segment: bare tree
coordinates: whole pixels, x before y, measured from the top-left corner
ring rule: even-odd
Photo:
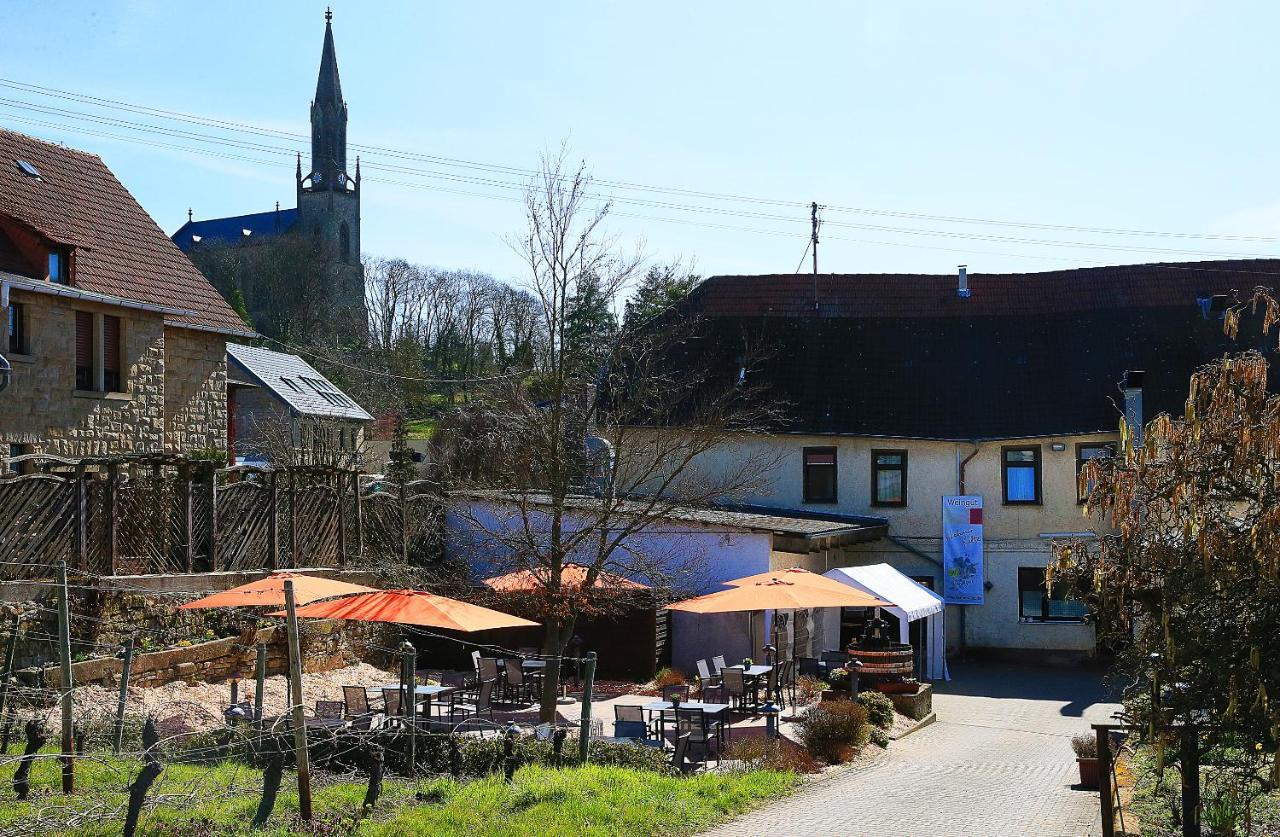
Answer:
[[[368,451],[359,423],[315,416],[292,416],[284,409],[270,411],[258,411],[245,421],[244,438],[238,445],[241,451],[251,458],[262,459],[278,466],[320,465],[349,469],[361,469],[367,458]]]
[[[611,304],[642,264],[638,254],[622,254],[603,228],[609,206],[591,206],[585,167],[568,168],[563,153],[546,159],[527,196],[528,229],[515,245],[526,261],[539,331],[546,336],[529,375],[503,377],[475,395],[469,408],[455,415],[442,443],[442,468],[455,488],[471,490],[474,501],[462,513],[475,536],[471,549],[497,571],[530,570],[542,589],[535,596],[544,625],[543,653],[557,659],[571,640],[578,617],[607,605],[610,595],[593,585],[604,571],[642,580],[661,590],[677,584],[690,567],[654,551],[642,534],[686,516],[688,507],[735,499],[755,488],[773,462],[766,454],[747,452],[747,435],[771,425],[776,417],[753,389],[727,374],[695,338],[691,320],[677,312],[641,330],[620,331],[604,346],[574,337],[583,301],[598,294]],[[542,719],[554,717],[559,666],[549,665],[541,701]],[[584,585],[566,585],[564,571],[571,562],[587,567]],[[712,457],[720,460],[713,469],[701,466]]]

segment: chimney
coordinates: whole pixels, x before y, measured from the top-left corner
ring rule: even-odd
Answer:
[[[958,265],[958,278],[957,297],[964,299],[970,298],[971,294],[968,282],[967,265]]]
[[[1122,387],[1124,396],[1125,408],[1125,418],[1127,425],[1131,428],[1134,449],[1139,448],[1143,445],[1143,384],[1145,372],[1140,370],[1132,370],[1125,373]]]

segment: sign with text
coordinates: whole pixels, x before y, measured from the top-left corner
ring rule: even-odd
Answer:
[[[983,500],[981,496],[943,496],[942,501],[943,577],[943,596],[947,604],[975,605],[984,603],[984,580]]]

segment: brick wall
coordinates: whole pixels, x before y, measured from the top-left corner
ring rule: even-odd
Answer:
[[[165,450],[174,453],[213,448],[223,450],[227,449],[227,400],[225,335],[175,328],[167,328],[164,333],[165,379],[163,413]]]
[[[89,304],[75,300],[11,291],[11,300],[24,305],[28,353],[21,355],[7,354],[14,366],[13,383],[0,400],[0,442],[29,445],[30,451],[71,457],[134,452],[161,452],[164,441],[163,415],[165,330],[160,314]],[[81,310],[121,317],[122,363],[125,393],[76,393],[75,388],[75,312]]]

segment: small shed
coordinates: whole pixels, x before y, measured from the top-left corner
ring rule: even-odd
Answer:
[[[924,630],[920,634],[925,640],[919,668],[923,677],[930,680],[950,680],[946,660],[945,635],[945,603],[942,596],[916,582],[887,563],[831,569],[825,576],[857,588],[884,600],[893,602],[895,606],[884,609],[898,617],[901,643],[909,642],[909,623],[925,619]],[[838,635],[839,612],[835,609],[826,609],[824,619],[835,622],[834,635]]]

